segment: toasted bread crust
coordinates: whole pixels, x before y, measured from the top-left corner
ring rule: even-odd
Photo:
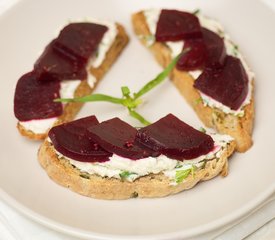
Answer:
[[[199,92],[193,87],[194,81],[193,77],[186,72],[180,71],[175,68],[170,75],[172,81],[179,91],[184,97],[188,103],[195,111],[203,123],[208,127],[215,128],[218,132],[230,135],[235,138],[237,145],[236,151],[240,152],[244,152],[250,148],[253,144],[252,137],[252,132],[254,120],[254,100],[253,93],[250,104],[246,105],[244,109],[244,116],[242,117],[235,116],[231,114],[226,114],[218,109],[203,105],[203,103],[197,101],[200,97]],[[155,57],[158,62],[162,67],[166,67],[171,62],[171,51],[167,46],[159,42],[156,42],[148,47]],[[134,30],[137,36],[142,36],[151,35],[150,31],[147,25],[143,12],[139,12],[131,16]],[[146,39],[141,37],[139,38],[142,44],[146,46]]]
[[[69,161],[63,158],[59,160],[52,144],[46,140],[45,140],[40,147],[38,154],[38,158],[41,165],[46,171],[50,178],[57,183],[74,191],[82,195],[94,198],[103,199],[126,199],[136,197],[145,198],[162,197],[180,192],[187,189],[194,187],[198,182],[208,180],[213,178],[219,174],[226,177],[228,170],[228,158],[233,152],[235,147],[235,143],[234,141],[227,145],[226,149],[218,161],[214,160],[207,162],[204,169],[197,170],[193,176],[190,174],[183,182],[176,185],[171,185],[169,179],[163,174],[151,174],[137,179],[133,182],[123,181],[113,178],[104,178],[96,175],[92,175],[82,172],[69,163]]]
[[[122,25],[116,23],[118,32],[114,42],[107,53],[105,58],[102,64],[97,68],[90,67],[90,72],[97,80],[93,88],[88,85],[87,80],[83,80],[78,87],[75,92],[74,96],[79,97],[87,95],[91,93],[95,88],[104,75],[114,63],[115,61],[129,41],[129,39]],[[83,103],[67,103],[64,108],[63,113],[57,120],[54,125],[59,125],[59,124],[73,120],[83,105]],[[22,135],[34,140],[44,140],[48,133],[41,134],[37,134],[27,129],[18,122],[17,127],[19,131]]]

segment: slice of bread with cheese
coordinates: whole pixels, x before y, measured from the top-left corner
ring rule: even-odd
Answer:
[[[99,82],[108,71],[115,62],[118,57],[127,44],[129,39],[125,30],[123,26],[119,24],[114,24],[116,31],[116,35],[104,57],[102,61],[99,66],[95,66],[91,65],[87,70],[88,78],[81,81],[74,91],[73,95],[70,97],[79,97],[87,95],[91,93]],[[41,129],[42,122],[44,119],[36,121],[18,122],[17,127],[19,131],[22,135],[35,140],[41,140],[45,138],[50,127],[66,122],[73,120],[83,105],[83,103],[78,102],[76,103],[68,103],[64,105],[62,115],[56,118],[52,123],[48,124],[46,128]],[[36,132],[36,126],[40,129]],[[102,43],[102,45],[106,45],[106,43]]]
[[[254,95],[253,97],[254,88],[253,81],[255,80],[253,75],[250,84],[250,93],[251,95],[249,103],[243,107],[242,114],[232,114],[215,107],[208,105],[203,101],[199,91],[193,87],[195,79],[196,71],[192,72],[182,71],[174,68],[170,76],[172,81],[179,91],[180,93],[194,110],[203,123],[208,127],[216,129],[218,132],[230,135],[236,140],[237,147],[237,151],[244,152],[252,146],[252,133],[254,118]],[[150,28],[153,29],[147,23],[151,21],[150,16],[146,18],[146,14],[150,11],[142,11],[132,15],[132,22],[134,31],[141,42],[145,46],[152,52],[158,62],[162,67],[166,67],[170,62],[173,57],[171,47],[167,44],[155,41],[154,36],[155,33],[151,32]],[[230,40],[230,44],[237,49],[237,47]],[[226,38],[228,36],[223,32],[221,32]],[[207,19],[208,23],[212,21],[211,19]],[[238,55],[242,58],[239,52]]]
[[[232,137],[215,133],[202,132],[194,130],[198,136],[202,136],[214,143],[210,146],[200,137],[195,140],[191,133],[187,133],[184,131],[174,132],[174,125],[171,124],[172,128],[169,127],[170,122],[163,127],[168,126],[168,131],[163,131],[163,135],[167,137],[165,141],[171,142],[173,147],[178,142],[188,142],[187,146],[194,145],[193,151],[189,146],[185,152],[189,156],[180,159],[174,155],[170,157],[166,153],[160,154],[159,150],[154,149],[154,153],[135,159],[130,153],[132,145],[133,152],[139,151],[136,146],[142,147],[142,154],[148,154],[148,145],[141,145],[135,142],[139,135],[135,135],[134,142],[122,141],[120,147],[117,147],[118,139],[118,135],[124,136],[128,134],[125,129],[130,126],[122,122],[124,129],[118,128],[117,134],[109,133],[117,130],[110,129],[106,130],[107,122],[111,121],[118,122],[122,121],[116,118],[101,123],[101,125],[88,126],[83,129],[84,124],[77,125],[82,119],[55,127],[50,130],[48,138],[44,141],[39,150],[38,155],[39,162],[53,181],[82,195],[94,198],[103,199],[126,199],[136,197],[145,198],[162,197],[180,192],[193,187],[199,182],[211,179],[218,175],[226,176],[228,172],[228,159],[234,151],[236,144]],[[96,134],[101,127],[103,133],[103,138],[108,139],[108,134],[112,139],[110,143],[94,141],[94,137],[86,132],[95,131]],[[145,127],[144,130],[134,130],[141,131],[141,136],[147,137],[143,134],[148,134],[152,136],[149,129]],[[127,158],[122,152],[113,153],[119,148],[121,148],[129,154]],[[202,154],[197,152],[198,148],[205,149],[211,149]],[[176,139],[170,139],[171,135],[167,134],[171,130]],[[102,155],[102,147],[106,151],[109,155]],[[80,143],[74,143],[74,139],[82,139]],[[94,152],[99,150],[104,159],[99,157],[99,152]],[[92,116],[84,119],[87,123]],[[193,142],[201,142],[200,146]],[[197,155],[190,155],[191,151]],[[176,150],[172,147],[173,152]],[[81,146],[78,150],[77,146]],[[113,149],[112,144],[115,145]]]

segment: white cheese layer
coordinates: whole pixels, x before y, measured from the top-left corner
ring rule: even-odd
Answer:
[[[229,136],[214,133],[210,133],[211,137],[213,138],[215,147],[213,151],[194,159],[181,161],[169,158],[164,155],[161,155],[157,157],[150,157],[142,159],[137,160],[133,160],[121,157],[115,154],[111,157],[109,161],[103,162],[102,163],[98,162],[93,163],[87,162],[82,162],[68,158],[64,156],[60,153],[56,151],[58,157],[67,159],[72,165],[79,169],[82,173],[94,174],[98,175],[102,177],[114,178],[126,180],[131,182],[140,177],[148,175],[152,173],[155,174],[162,173],[168,177],[171,181],[171,184],[177,184],[177,172],[193,168],[199,169],[203,166],[205,161],[212,159],[219,158],[225,149],[226,145],[234,139]]]
[[[99,24],[107,26],[108,28],[107,32],[104,35],[98,47],[97,54],[89,59],[87,66],[87,82],[90,87],[93,88],[97,80],[91,73],[89,69],[92,67],[96,68],[100,66],[104,60],[108,51],[112,45],[116,37],[117,33],[117,29],[116,24],[111,22],[105,21],[93,20],[85,19],[86,22],[90,22]],[[26,121],[19,121],[20,125],[21,125],[27,130],[29,130],[36,134],[42,134],[46,133],[48,129],[52,127],[54,123],[58,118],[58,117],[47,119],[42,119]],[[73,98],[75,91],[81,82],[81,80],[61,80],[60,97],[63,98]],[[77,20],[76,22],[83,22],[83,20]]]
[[[42,134],[46,133],[49,128],[54,124],[57,119],[58,118],[54,117],[52,118],[37,120],[23,121],[19,121],[20,125],[24,127],[27,130],[31,131],[36,134]]]
[[[228,114],[232,114],[240,117],[244,115],[244,111],[243,108],[250,103],[252,96],[252,81],[255,75],[248,66],[244,58],[238,50],[235,45],[227,34],[225,34],[224,30],[221,24],[217,21],[213,19],[206,17],[200,13],[196,15],[199,19],[201,26],[210,30],[214,32],[223,37],[226,49],[228,55],[231,55],[240,59],[247,74],[249,82],[248,89],[248,93],[244,101],[238,110],[233,110],[223,104],[208,96],[199,91],[202,99],[205,106],[209,106],[213,108],[217,108]],[[151,34],[155,35],[158,21],[161,10],[157,9],[150,9],[144,11],[144,15]],[[170,48],[172,57],[174,57],[181,53],[184,45],[184,41],[177,41],[175,42],[166,42],[166,45]],[[201,70],[196,70],[194,71],[189,71],[189,74],[196,80],[202,72]],[[150,38],[147,43],[148,47],[154,43],[154,38]]]

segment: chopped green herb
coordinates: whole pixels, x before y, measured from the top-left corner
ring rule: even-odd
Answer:
[[[203,166],[202,164],[201,169],[204,169],[206,164],[206,160],[203,160]]]
[[[195,100],[195,104],[198,105],[199,103],[203,103],[203,100],[200,96],[199,98]]]
[[[155,41],[155,36],[153,35],[140,35],[139,38],[142,39],[143,39],[148,42],[149,41]]]
[[[233,47],[233,54],[235,57],[238,56],[239,52],[238,51],[239,48],[238,45],[234,44]]]
[[[79,176],[86,179],[90,179],[89,175],[85,173],[81,173]]]
[[[241,111],[241,112],[237,114],[237,118],[238,117],[240,118],[244,116],[244,111]]]
[[[200,9],[196,9],[193,13],[195,15],[199,14],[200,13]]]
[[[191,172],[193,179],[195,175],[195,172],[198,168],[194,165],[192,165]]]
[[[206,133],[206,132],[205,128],[201,127],[200,127],[199,131],[204,132],[202,133]]]
[[[191,167],[190,169],[182,170],[180,170],[176,171],[176,183],[180,183],[188,177],[192,170],[191,171]]]
[[[130,175],[134,174],[136,174],[128,171],[124,171],[119,174],[119,175],[122,180],[123,180],[127,179]]]
[[[184,165],[178,163],[175,168],[178,169],[176,168],[180,168]]]

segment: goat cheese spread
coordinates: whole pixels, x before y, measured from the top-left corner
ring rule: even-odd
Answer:
[[[161,155],[157,157],[150,157],[137,160],[133,160],[121,157],[115,154],[113,154],[109,161],[103,162],[82,162],[71,159],[64,156],[62,154],[55,150],[58,157],[66,159],[84,174],[94,174],[102,177],[115,178],[127,181],[132,182],[140,177],[152,174],[162,173],[170,179],[170,184],[175,185],[183,181],[182,172],[186,178],[189,174],[193,174],[197,170],[202,169],[208,160],[218,160],[225,150],[226,145],[234,139],[227,135],[212,133],[210,134],[214,141],[215,149],[205,155],[200,156],[194,159],[181,161],[169,158],[165,155]],[[50,142],[49,137],[48,140]]]
[[[217,21],[213,19],[209,18],[205,16],[200,13],[196,15],[198,17],[201,25],[202,26],[214,32],[223,37],[226,49],[228,55],[231,55],[240,59],[246,71],[248,78],[249,82],[248,91],[246,98],[238,110],[233,110],[223,104],[208,96],[199,91],[204,105],[219,109],[228,114],[232,114],[241,117],[245,114],[243,108],[250,103],[252,95],[252,81],[255,75],[248,66],[244,58],[238,50],[238,48],[231,40],[229,36],[225,34],[224,29],[221,24]],[[159,9],[151,9],[143,11],[148,26],[151,33],[154,36],[156,32],[157,24],[161,10]],[[184,41],[170,42],[170,41],[165,44],[170,48],[172,57],[174,57],[181,53],[184,45]],[[189,74],[196,80],[202,72],[201,70],[196,70],[194,71],[189,71]],[[147,47],[151,46],[155,41],[153,37],[149,38],[145,36],[144,37],[147,41]]]

